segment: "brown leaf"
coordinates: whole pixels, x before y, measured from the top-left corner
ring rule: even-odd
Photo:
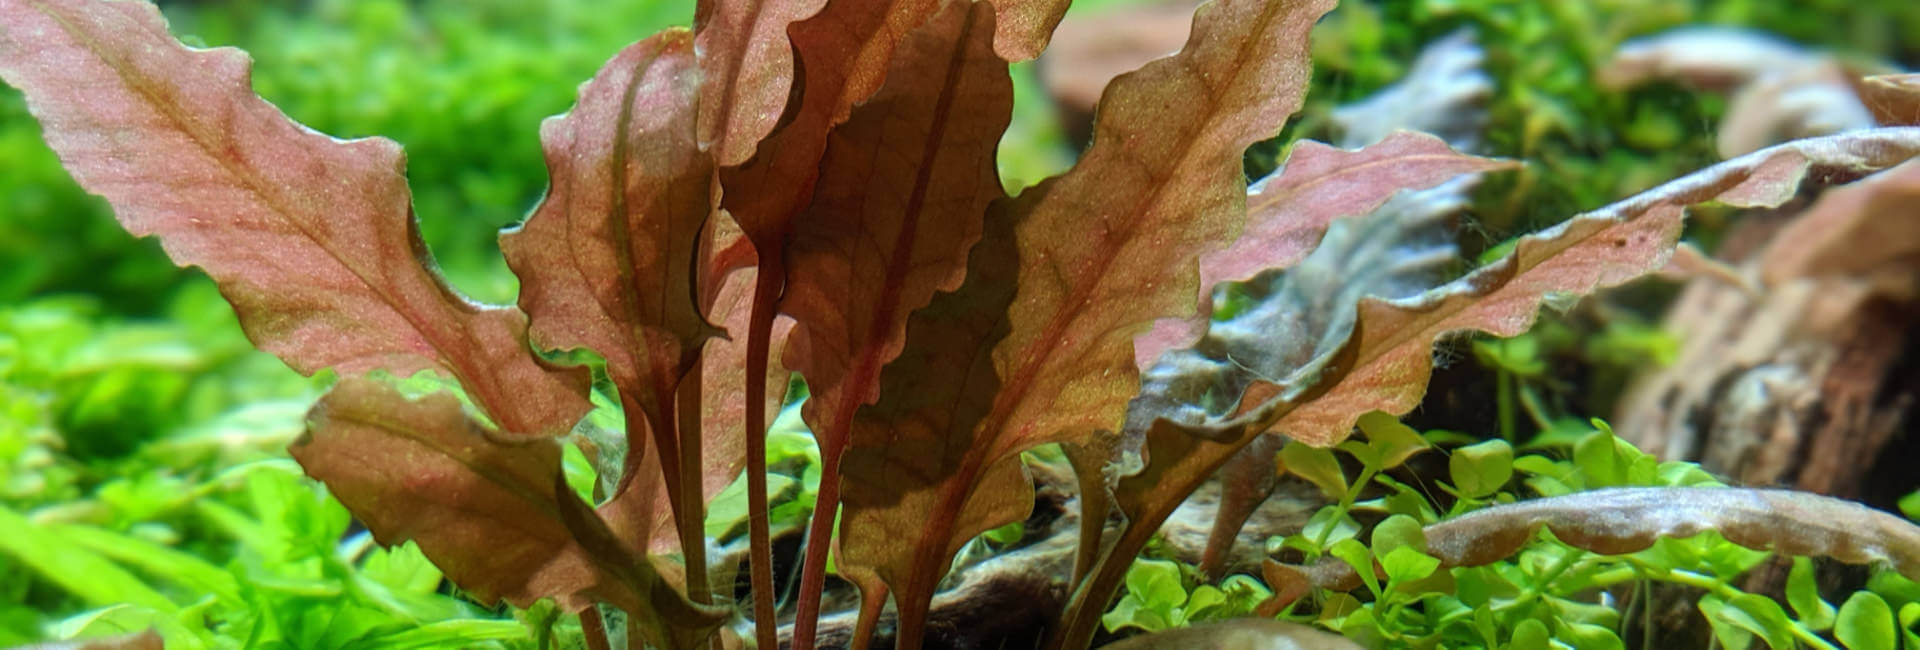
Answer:
[[[907,316],[941,290],[953,291],[963,279],[967,252],[980,237],[982,215],[991,201],[1004,196],[995,169],[995,148],[1011,116],[1012,92],[1006,63],[993,53],[993,12],[990,5],[954,3],[900,44],[887,84],[834,132],[823,161],[813,201],[796,222],[786,255],[790,278],[781,308],[797,322],[785,354],[786,365],[805,376],[811,393],[803,412],[818,440],[828,476],[837,465],[856,409],[878,398],[880,371],[903,347]]]
[[[1399,191],[1427,188],[1463,174],[1514,168],[1516,163],[1458,153],[1435,136],[1399,130],[1379,143],[1351,152],[1308,140],[1297,144],[1282,167],[1249,190],[1246,230],[1229,247],[1203,255],[1200,262],[1202,313],[1193,319],[1160,321],[1152,331],[1136,340],[1135,360],[1143,369],[1167,350],[1191,345],[1212,311],[1207,297],[1218,283],[1247,281],[1260,272],[1292,266],[1313,250],[1333,220],[1368,214]]]
[[[1108,84],[1115,78],[1179,50],[1189,38],[1192,16],[1200,0],[1165,0],[1088,13],[1074,12],[1058,23],[1050,45],[1038,59],[1037,70],[1051,97],[1064,113],[1063,119],[1074,143],[1084,145],[1091,137],[1090,129],[1094,110]]]
[[[1879,124],[1887,126],[1920,126],[1920,73],[1908,73],[1868,77],[1862,80],[1856,88],[1862,101],[1872,113]]]
[[[463,415],[458,399],[443,392],[411,401],[390,387],[370,380],[348,377],[326,394],[308,415],[309,431],[289,448],[294,457],[362,521],[381,544],[390,546],[412,539],[450,579],[484,603],[504,599],[520,607],[550,596],[576,612],[597,602],[612,603],[633,614],[697,611],[676,596],[664,602],[651,566],[627,554],[588,507],[561,482],[561,447],[553,438],[509,438]],[[716,612],[700,615],[718,621]]]
[[[938,7],[938,0],[834,0],[813,17],[794,24],[788,31],[802,70],[799,107],[788,108],[794,117],[765,140],[751,159],[741,165],[724,167],[719,175],[725,192],[724,205],[760,251],[763,270],[774,269],[784,259],[781,253],[792,219],[809,203],[830,129],[848,118],[853,106],[870,97],[880,87],[896,44]],[[785,282],[783,270],[770,279]]]
[[[1554,297],[1578,296],[1643,275],[1663,266],[1679,233],[1684,207],[1710,200],[1737,207],[1777,205],[1792,197],[1803,179],[1843,180],[1920,154],[1920,128],[1865,131],[1780,145],[1711,167],[1521,240],[1511,254],[1461,279],[1412,298],[1391,301],[1369,298],[1360,301],[1358,319],[1345,343],[1324,347],[1324,354],[1301,366],[1279,384],[1255,383],[1242,398],[1238,416],[1208,424],[1144,413],[1130,414],[1129,426],[1144,417],[1146,462],[1138,474],[1121,478],[1114,497],[1129,519],[1086,592],[1098,598],[1117,587],[1126,565],[1112,560],[1137,554],[1170,513],[1206,478],[1263,431],[1273,431],[1323,447],[1346,439],[1359,415],[1375,410],[1403,414],[1419,401],[1430,375],[1432,344],[1441,337],[1469,329],[1510,337],[1528,329],[1541,305]],[[1069,611],[1069,633],[1088,635],[1104,604],[1077,597]]]
[[[1867,275],[1903,258],[1920,255],[1920,215],[1915,214],[1915,206],[1920,204],[1920,163],[1909,162],[1848,186],[1825,192],[1812,206],[1777,233],[1761,257],[1760,267],[1767,282],[1776,286],[1798,277],[1835,274]]]
[[[1240,156],[1248,145],[1275,132],[1298,105],[1307,80],[1306,31],[1331,3],[1242,1],[1211,4],[1198,15],[1193,38],[1182,53],[1117,79],[1105,97],[1094,143],[1073,170],[994,207],[983,242],[972,253],[967,284],[937,298],[909,322],[907,349],[883,374],[881,402],[861,412],[843,474],[847,493],[847,562],[873,565],[892,587],[902,613],[902,644],[917,638],[919,619],[956,544],[991,526],[1017,520],[1032,505],[1023,473],[1004,469],[1023,450],[1042,443],[1082,439],[1098,429],[1112,429],[1138,385],[1131,340],[1155,318],[1191,314],[1198,288],[1193,267],[1200,252],[1238,227],[1245,198]],[[862,530],[891,532],[887,543],[857,543],[850,535]]]
[[[1362,300],[1356,330],[1346,345],[1318,368],[1310,368],[1289,384],[1302,393],[1286,398],[1294,405],[1270,429],[1316,446],[1333,445],[1348,436],[1358,416],[1374,409],[1400,415],[1410,410],[1424,393],[1431,368],[1431,346],[1438,338],[1467,329],[1512,337],[1532,326],[1538,307],[1552,296],[1578,296],[1628,281],[1664,266],[1678,236],[1685,206],[1712,201],[1736,207],[1775,207],[1794,195],[1803,178],[1846,178],[1900,162],[1920,152],[1920,128],[1866,130],[1780,145],[1716,165],[1522,239],[1511,254],[1455,282],[1413,299],[1401,301]]]
[[[1068,10],[1071,0],[991,0],[998,15],[993,49],[1001,58],[1010,61],[1023,61],[1033,59],[1046,49],[1049,41]]]
[[[819,12],[826,0],[714,0],[702,3],[695,42],[702,77],[699,102],[700,146],[710,151],[720,165],[737,165],[753,155],[757,144],[772,131],[787,104],[794,79],[794,60],[786,29],[793,23]]]
[[[655,449],[676,449],[677,442],[656,439],[677,430],[673,415],[676,390],[697,361],[701,344],[716,331],[703,318],[697,303],[694,260],[711,208],[712,159],[697,147],[695,130],[697,82],[691,33],[667,31],[623,49],[583,86],[574,110],[541,126],[552,182],[546,197],[529,220],[501,236],[501,250],[521,281],[520,304],[533,318],[533,336],[545,348],[589,348],[602,354],[628,416],[628,466],[616,497],[635,481],[648,434],[655,435]],[[677,459],[668,459],[667,480],[673,482]]]
[[[402,376],[427,368],[450,373],[502,428],[514,434],[558,434],[567,432],[587,410],[585,370],[545,368],[526,346],[526,318],[516,309],[474,305],[435,275],[412,216],[400,148],[386,139],[336,140],[295,123],[250,90],[250,58],[233,49],[193,50],[171,38],[158,11],[147,3],[47,0],[0,3],[0,76],[24,91],[47,139],[82,186],[107,198],[126,229],[138,235],[157,235],[175,262],[204,268],[234,305],[248,337],[304,374],[330,367],[349,377],[380,368]]]

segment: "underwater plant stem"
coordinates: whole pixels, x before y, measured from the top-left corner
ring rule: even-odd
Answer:
[[[873,637],[877,629],[878,622],[888,598],[888,589],[884,583],[880,583],[871,590],[862,589],[861,604],[852,639],[851,650],[865,650],[871,646]]]
[[[701,412],[703,371],[701,362],[697,357],[681,383],[676,411],[677,425],[675,433],[680,441],[680,510],[685,516],[675,521],[686,568],[686,587],[690,601],[699,604],[712,604],[713,598],[707,573],[706,543],[704,531],[704,514]]]
[[[1516,606],[1528,603],[1542,596],[1546,587],[1584,558],[1587,552],[1581,550],[1569,548],[1567,553],[1560,558],[1538,579],[1529,584],[1523,592],[1511,602]]]
[[[1129,522],[1113,545],[1102,556],[1091,576],[1073,592],[1058,638],[1043,647],[1058,650],[1086,648],[1090,645],[1101,615],[1115,595],[1132,563],[1159,529],[1158,522],[1153,525],[1133,525]]]
[[[598,607],[590,607],[580,612],[579,617],[584,641],[589,650],[611,650],[610,644],[602,616]]]
[[[756,640],[759,648],[778,648],[778,642],[772,569],[766,449],[767,423],[765,378],[769,362],[771,333],[783,273],[779,260],[762,260],[757,276],[748,327],[745,398],[745,448],[748,489],[749,566]]]
[[[825,575],[825,566],[837,517],[840,499],[838,473],[839,453],[822,453],[821,480],[807,534],[791,646],[792,650],[813,650]],[[899,639],[900,647],[914,647],[904,635]],[[910,620],[903,613],[902,621]]]
[[[1360,492],[1372,479],[1377,472],[1377,468],[1372,466],[1365,466],[1356,480],[1352,482],[1336,508],[1334,515],[1329,523],[1321,529],[1314,542],[1314,547],[1324,552],[1327,544],[1328,538],[1350,511]]]

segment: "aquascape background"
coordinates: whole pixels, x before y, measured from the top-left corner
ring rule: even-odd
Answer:
[[[1920,4],[1903,1],[1214,0],[738,0],[185,2],[0,0],[0,616],[0,648],[227,648],[1920,648],[1920,336],[1920,28]]]

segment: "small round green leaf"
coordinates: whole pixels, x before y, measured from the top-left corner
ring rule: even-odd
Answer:
[[[1314,483],[1330,499],[1340,499],[1345,495],[1348,483],[1344,472],[1330,450],[1315,447],[1295,441],[1289,443],[1280,451],[1280,460],[1286,471]]]
[[[1789,605],[1802,623],[1814,631],[1823,631],[1833,627],[1836,609],[1820,598],[1815,580],[1811,558],[1795,557],[1787,579],[1785,595]]]
[[[1376,524],[1371,536],[1373,552],[1382,557],[1398,548],[1407,547],[1423,552],[1426,548],[1426,541],[1423,528],[1417,520],[1410,516],[1402,514],[1396,514]]]
[[[1455,486],[1463,496],[1475,498],[1484,497],[1498,491],[1513,475],[1513,449],[1506,441],[1496,439],[1456,449],[1449,460],[1450,474]]]
[[[1871,592],[1861,591],[1853,594],[1839,609],[1835,620],[1834,635],[1843,645],[1851,650],[1890,650],[1897,647],[1896,626],[1892,610],[1881,597]]]

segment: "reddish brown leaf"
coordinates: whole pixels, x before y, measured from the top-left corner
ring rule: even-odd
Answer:
[[[890,531],[886,544],[848,542],[847,562],[873,566],[891,585],[902,614],[901,644],[917,640],[921,614],[956,544],[991,526],[1019,519],[1030,506],[1030,485],[1018,470],[1017,452],[1045,442],[1075,440],[1116,425],[1125,403],[1139,387],[1131,339],[1158,317],[1192,314],[1197,281],[1193,267],[1200,251],[1237,229],[1245,199],[1240,157],[1247,146],[1277,130],[1298,105],[1307,79],[1306,31],[1331,3],[1246,1],[1211,4],[1198,15],[1193,38],[1182,53],[1117,79],[1104,100],[1094,143],[1073,171],[1035,187],[1016,200],[996,204],[986,235],[971,256],[967,286],[935,300],[909,324],[908,347],[883,376],[882,402],[862,412],[843,474],[848,494],[845,532]]]
[[[1465,329],[1512,337],[1532,326],[1538,307],[1552,295],[1581,295],[1628,281],[1664,266],[1678,236],[1685,206],[1712,201],[1736,207],[1773,207],[1792,197],[1804,177],[1844,178],[1898,163],[1920,152],[1920,128],[1863,131],[1779,145],[1705,169],[1606,208],[1573,218],[1555,228],[1522,238],[1512,254],[1453,283],[1408,301],[1363,300],[1354,335],[1324,368],[1325,372],[1270,429],[1310,444],[1327,446],[1346,438],[1359,415],[1375,409],[1399,415],[1410,410],[1424,393],[1431,368],[1431,346],[1436,339]]]
[[[516,309],[474,305],[434,275],[411,214],[400,148],[387,139],[335,140],[293,122],[250,90],[250,58],[232,49],[192,50],[172,39],[155,7],[146,3],[12,0],[0,4],[0,76],[23,90],[49,141],[82,186],[107,198],[122,223],[136,235],[157,235],[175,262],[203,267],[233,304],[250,339],[305,374],[329,367],[349,376],[380,368],[401,375],[428,368],[450,373],[498,424],[514,434],[556,434],[568,431],[587,410],[585,370],[546,368],[527,349],[525,317]]]
[[[1262,271],[1292,266],[1311,251],[1333,219],[1367,214],[1399,191],[1429,187],[1463,174],[1515,168],[1516,163],[1458,153],[1437,137],[1402,130],[1373,145],[1351,152],[1308,140],[1295,145],[1282,169],[1250,189],[1246,230],[1226,249],[1205,254],[1201,262],[1201,287],[1209,288],[1222,281],[1243,281]]]
[[[1872,113],[1879,124],[1889,126],[1920,126],[1920,73],[1873,76],[1862,80],[1856,88],[1862,101]]]
[[[597,602],[612,603],[637,616],[691,616],[671,623],[676,627],[712,626],[723,612],[699,610],[661,587],[649,564],[626,554],[589,508],[560,481],[560,446],[553,438],[508,438],[464,416],[458,399],[443,393],[410,401],[392,388],[370,380],[348,378],[323,397],[308,416],[309,431],[289,448],[296,459],[365,523],[378,542],[389,546],[411,540],[454,582],[482,601],[506,600],[522,607],[551,596],[575,612]]]
[[[671,30],[630,46],[612,59],[593,80],[582,86],[579,103],[565,116],[548,120],[541,129],[553,182],[544,201],[525,223],[500,237],[502,250],[521,282],[520,305],[532,315],[534,339],[547,348],[590,348],[601,353],[629,416],[629,457],[635,460],[647,433],[676,431],[671,415],[677,387],[698,358],[699,345],[714,332],[702,317],[696,303],[693,260],[709,213],[712,169],[709,157],[697,148],[694,128],[697,85],[691,34]],[[645,415],[645,426],[638,426],[634,414]]]
[[[984,455],[997,459],[1046,442],[1075,439],[1114,425],[1123,405],[1138,389],[1131,340],[1157,317],[1192,314],[1198,292],[1194,270],[1197,256],[1240,226],[1246,199],[1239,158],[1247,146],[1277,130],[1298,106],[1307,81],[1306,31],[1331,4],[1314,0],[1299,2],[1220,2],[1203,7],[1196,17],[1193,35],[1183,52],[1116,79],[1104,98],[1094,143],[1073,169],[1012,201],[1021,268],[1006,339],[994,347],[994,363],[1006,386],[980,430],[992,443]]]
[[[1164,0],[1118,7],[1090,13],[1074,12],[1058,23],[1051,43],[1038,59],[1037,69],[1062,117],[1072,142],[1083,146],[1090,138],[1093,112],[1108,84],[1117,77],[1179,50],[1189,38],[1193,14],[1200,0]]]
[[[799,218],[787,254],[791,281],[781,305],[797,322],[785,362],[807,378],[811,394],[804,412],[820,443],[827,475],[833,474],[856,409],[877,399],[880,369],[897,355],[904,344],[906,315],[927,303],[936,291],[955,289],[963,278],[967,251],[980,236],[981,218],[990,202],[1003,196],[993,162],[996,145],[1010,118],[1012,97],[1007,64],[992,52],[994,16],[990,5],[953,4],[901,44],[886,86],[835,131],[823,162],[813,202]]]
[[[881,368],[901,352],[908,313],[926,304],[936,291],[955,289],[963,279],[967,251],[980,236],[981,219],[989,203],[1003,196],[995,165],[995,148],[1011,116],[1012,90],[1006,62],[993,53],[994,13],[990,4],[952,3],[900,43],[883,88],[834,130],[822,162],[811,203],[795,221],[786,254],[790,277],[781,308],[797,322],[784,361],[807,378],[811,396],[802,411],[820,443],[823,476],[836,476],[856,409],[878,398]],[[810,566],[822,566],[832,517],[820,517],[813,526]],[[832,513],[839,500],[837,481],[822,484],[818,512]],[[801,591],[814,594],[825,573],[803,570]]]
[[[1441,337],[1467,329],[1509,336],[1525,331],[1549,297],[1579,296],[1662,268],[1678,235],[1685,206],[1710,201],[1741,207],[1777,205],[1792,197],[1803,178],[1846,179],[1920,154],[1920,129],[1882,129],[1791,143],[1766,149],[1695,173],[1603,209],[1574,218],[1550,230],[1523,238],[1509,255],[1457,281],[1403,301],[1361,300],[1357,324],[1346,342],[1288,376],[1282,385],[1256,384],[1243,399],[1242,415],[1213,425],[1185,424],[1149,413],[1129,415],[1147,418],[1143,469],[1120,480],[1114,496],[1129,522],[1111,546],[1090,586],[1079,591],[1067,614],[1068,645],[1089,638],[1105,602],[1124,574],[1127,559],[1138,553],[1182,500],[1235,453],[1265,431],[1274,431],[1317,445],[1332,445],[1349,435],[1358,416],[1372,410],[1406,413],[1424,392],[1431,368],[1431,346]]]
[[[700,143],[722,165],[737,165],[752,156],[759,141],[771,132],[786,105],[794,78],[794,60],[786,29],[793,23],[819,12],[826,0],[716,0],[702,3],[695,44],[702,76],[699,114]]]
[[[1311,141],[1297,143],[1282,168],[1250,189],[1245,232],[1227,248],[1202,255],[1200,264],[1202,312],[1197,318],[1164,320],[1136,341],[1135,360],[1144,369],[1167,350],[1191,345],[1211,312],[1208,296],[1218,282],[1248,280],[1260,272],[1292,266],[1314,249],[1332,220],[1368,214],[1397,192],[1433,186],[1459,175],[1516,167],[1515,163],[1458,153],[1441,140],[1430,135],[1401,131],[1376,144],[1352,152]]]
[[[1813,205],[1774,236],[1760,263],[1766,282],[1776,285],[1804,276],[1831,274],[1868,275],[1904,257],[1920,256],[1920,215],[1916,215],[1914,205],[1920,205],[1920,163],[1909,162],[1851,185],[1826,192]]]
[[[997,14],[994,50],[1001,58],[1010,61],[1023,61],[1033,59],[1045,49],[1057,25],[1061,22],[1072,0],[991,0]]]
[[[791,110],[794,118],[767,138],[752,159],[741,165],[722,168],[721,180],[725,193],[724,205],[762,253],[762,268],[782,262],[780,253],[792,219],[809,203],[830,129],[847,119],[853,106],[878,91],[896,44],[938,7],[937,0],[833,0],[814,17],[794,24],[788,31],[803,71],[799,106]],[[784,282],[784,271],[769,277],[771,281]]]

